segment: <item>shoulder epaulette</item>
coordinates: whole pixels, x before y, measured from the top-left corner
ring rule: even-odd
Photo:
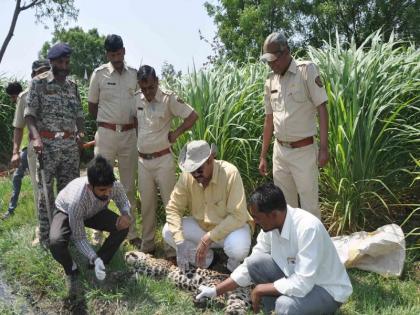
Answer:
[[[96,68],[96,70],[95,68],[93,72],[97,72],[103,70],[103,69],[107,69],[108,68],[108,64],[102,64],[102,65]]]

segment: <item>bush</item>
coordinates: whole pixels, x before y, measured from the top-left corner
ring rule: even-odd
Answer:
[[[309,54],[312,60],[319,65],[321,72],[327,83],[328,105],[330,120],[329,146],[331,155],[330,162],[321,174],[321,194],[327,222],[332,230],[338,233],[363,228],[369,215],[388,216],[389,203],[401,203],[399,197],[408,187],[411,179],[407,178],[414,166],[410,153],[418,157],[420,153],[418,144],[420,139],[418,129],[420,101],[418,94],[420,86],[420,51],[413,46],[391,39],[387,42],[382,42],[379,33],[372,34],[358,49],[353,42],[348,49],[343,49],[344,44],[338,38],[335,46],[328,45],[323,49],[309,48]]]

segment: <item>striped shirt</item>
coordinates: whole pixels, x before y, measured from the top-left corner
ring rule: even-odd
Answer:
[[[88,180],[86,176],[74,179],[64,189],[60,191],[55,201],[55,205],[58,210],[68,215],[71,232],[71,237],[77,249],[88,258],[91,263],[96,259],[97,255],[87,240],[84,223],[84,221],[92,217],[108,206],[111,199],[114,201],[121,213],[130,215],[130,204],[126,195],[123,187],[120,182],[114,182],[112,192],[110,198],[105,201],[98,199],[88,187]]]

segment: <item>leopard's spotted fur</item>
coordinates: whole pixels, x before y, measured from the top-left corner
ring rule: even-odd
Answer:
[[[198,292],[199,285],[214,286],[227,278],[228,274],[223,274],[212,270],[196,268],[192,268],[184,272],[166,260],[152,257],[154,256],[137,251],[130,251],[125,254],[125,260],[134,274],[139,274],[148,276],[154,278],[167,278],[178,287],[193,293],[194,297]],[[224,306],[225,314],[245,314],[251,305],[249,288],[239,288],[225,295],[215,298],[216,303]],[[202,301],[195,301],[196,305],[200,305]]]

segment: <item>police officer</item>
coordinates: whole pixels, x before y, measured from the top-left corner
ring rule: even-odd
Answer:
[[[127,196],[131,205],[131,212],[132,218],[135,218],[134,212],[135,206],[135,183],[137,158],[136,145],[136,128],[135,117],[133,113],[134,95],[137,88],[136,70],[126,65],[124,61],[125,50],[122,38],[115,34],[107,36],[104,44],[107,58],[109,62],[95,69],[91,78],[88,95],[89,109],[90,114],[97,119],[98,128],[95,138],[95,155],[100,154],[110,161],[113,166],[117,157],[120,177],[121,182],[126,190]],[[140,247],[141,241],[137,234],[135,226],[135,220],[133,220],[127,237],[130,243],[137,247]]]
[[[297,61],[292,58],[287,40],[283,33],[276,32],[269,35],[264,42],[262,60],[267,62],[272,71],[266,80],[264,90],[265,118],[263,136],[263,144],[260,157],[259,171],[262,176],[267,175],[267,162],[266,158],[274,130],[275,140],[273,154],[273,171],[274,183],[281,188],[289,205],[296,208],[300,200],[300,208],[310,212],[320,219],[320,212],[318,204],[318,166],[322,167],[328,162],[328,127],[327,96],[315,64],[308,61]],[[314,139],[317,130],[316,121],[317,113],[319,120],[319,139],[320,146],[319,151]]]
[[[198,118],[197,114],[190,105],[185,103],[173,93],[164,91],[159,88],[159,81],[154,69],[150,66],[144,64],[137,73],[138,83],[141,90],[136,93],[136,108],[138,124],[138,140],[137,144],[139,157],[138,162],[139,178],[138,182],[141,201],[142,229],[142,242],[141,251],[148,253],[154,252],[155,246],[154,241],[156,225],[157,193],[158,187],[164,206],[168,203],[172,191],[176,182],[175,167],[171,147],[181,135],[192,127]],[[183,123],[174,130],[171,130],[171,122],[177,117],[183,119]],[[165,251],[168,257],[176,254],[168,246]]]
[[[79,151],[77,142],[81,142],[83,137],[84,117],[78,90],[76,83],[67,77],[70,71],[70,64],[71,47],[65,43],[57,43],[50,48],[47,55],[51,65],[51,70],[43,73],[33,79],[31,83],[27,100],[27,105],[24,112],[25,119],[29,129],[35,152],[39,154],[39,160],[43,163],[48,199],[44,195],[42,187],[42,181],[38,180],[38,211],[40,234],[40,242],[42,246],[47,247],[48,243],[50,223],[48,209],[53,209],[54,199],[53,179],[55,178],[58,192],[67,185],[70,181],[79,176]],[[40,165],[37,165],[38,179],[42,179]]]
[[[21,146],[24,133],[24,129],[26,125],[24,115],[24,111],[27,104],[27,96],[29,89],[29,87],[19,94],[16,103],[16,109],[13,122],[14,131],[13,142],[13,152],[11,160],[11,166],[17,168],[13,177],[13,191],[9,207],[8,212],[3,215],[4,219],[11,215],[16,207],[20,191],[21,181],[27,168],[29,169],[34,196],[35,206],[37,209],[37,192],[38,194],[36,178],[36,155],[33,149],[31,141],[24,140],[25,143],[28,143],[28,147],[24,146],[24,148],[20,151]],[[48,60],[37,60],[32,63],[32,71],[31,76],[32,78],[37,75],[49,70],[50,66]]]

